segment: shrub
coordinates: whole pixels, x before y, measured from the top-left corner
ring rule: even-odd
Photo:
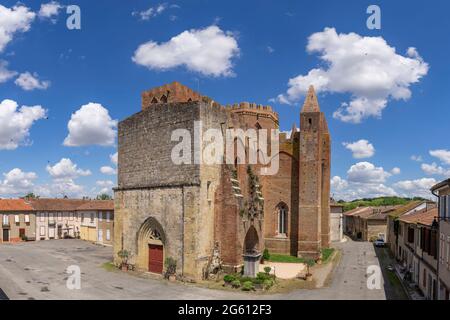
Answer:
[[[267,290],[271,288],[273,286],[274,282],[273,280],[269,279],[265,280],[264,279],[263,286],[266,291]]]
[[[250,291],[254,290],[254,286],[252,282],[251,281],[247,281],[243,283],[242,288],[243,291]]]
[[[131,253],[129,251],[125,250],[120,250],[117,254],[120,259],[122,260],[122,264],[127,264],[129,257],[130,259]]]
[[[165,261],[166,269],[166,277],[170,276],[171,275],[175,275],[176,273],[177,263],[175,259],[171,257],[167,257]]]
[[[242,283],[247,282],[251,282],[255,279],[254,278],[248,277],[241,277],[240,280]]]
[[[270,274],[270,273],[272,269],[271,267],[267,266],[268,267],[264,267],[264,271],[266,274]]]
[[[224,276],[224,281],[227,283],[231,283],[236,280],[236,277],[233,275],[228,275],[230,274]]]
[[[257,279],[262,280],[262,281],[271,279],[271,276],[267,273],[259,272],[257,275]]]
[[[232,287],[235,288],[239,288],[241,285],[240,281],[236,279],[237,280],[233,280],[231,283]]]
[[[266,260],[270,260],[270,254],[268,249],[266,249],[268,248],[264,249],[263,254],[263,259]]]

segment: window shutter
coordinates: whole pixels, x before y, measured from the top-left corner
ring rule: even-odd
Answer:
[[[437,256],[437,233],[434,229],[432,232],[431,230],[431,236],[430,251],[430,255],[434,257],[436,260]]]

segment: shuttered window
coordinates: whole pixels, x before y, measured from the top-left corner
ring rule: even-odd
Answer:
[[[414,243],[414,229],[409,227],[408,228],[408,242],[410,243]]]

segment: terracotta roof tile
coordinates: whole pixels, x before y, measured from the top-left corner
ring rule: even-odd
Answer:
[[[432,209],[426,209],[419,211],[418,212],[406,215],[400,217],[399,220],[403,222],[413,224],[417,224],[419,223],[425,225],[431,226],[434,220],[438,215],[438,211],[437,207]]]
[[[29,201],[30,203],[36,211],[75,211],[79,207],[90,200],[70,199],[49,199],[41,198],[39,199],[30,199]]]
[[[33,209],[29,203],[22,199],[0,199],[0,211],[33,211]]]
[[[92,200],[85,203],[83,204],[76,209],[80,211],[83,210],[107,210],[111,211],[114,210],[114,201],[112,200]]]

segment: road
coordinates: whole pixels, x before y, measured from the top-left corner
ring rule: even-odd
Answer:
[[[389,282],[382,281],[382,285],[380,289],[369,290],[366,284],[367,280],[366,275],[367,267],[371,265],[380,265],[372,244],[368,243],[350,241],[336,245],[342,252],[342,258],[333,275],[333,279],[329,287],[315,290],[297,290],[289,293],[268,295],[256,295],[220,290],[212,290],[195,286],[139,277],[121,272],[109,272],[102,268],[102,264],[111,260],[111,248],[98,246],[79,240],[54,240],[0,246],[0,293],[2,289],[9,299],[79,299],[83,300],[98,299],[190,299],[198,300],[209,299],[317,299],[331,300],[336,299],[346,300],[371,299],[381,300],[386,299],[386,294],[389,290]],[[66,268],[72,265],[79,266],[81,271],[81,290],[69,290],[66,285],[67,279]]]

